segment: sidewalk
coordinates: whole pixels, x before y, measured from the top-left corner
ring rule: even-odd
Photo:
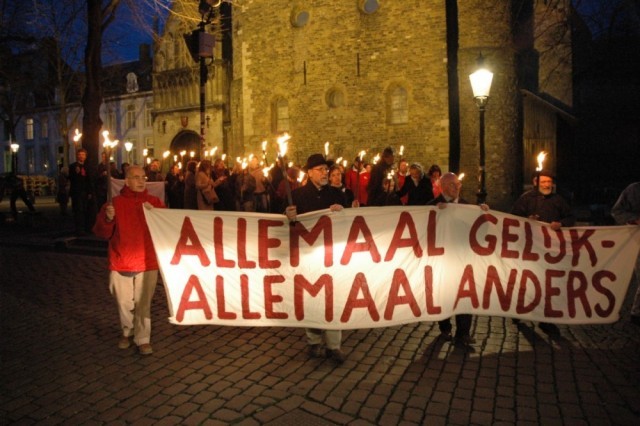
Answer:
[[[134,349],[118,350],[117,312],[107,288],[106,257],[74,254],[41,248],[35,254],[28,242],[53,234],[57,224],[52,220],[35,231],[12,237],[7,223],[0,231],[0,317],[1,324],[0,345],[0,424],[271,425],[364,425],[481,424],[635,425],[640,423],[640,329],[628,322],[628,311],[635,288],[630,288],[619,321],[614,324],[586,326],[560,326],[560,336],[550,337],[526,321],[517,327],[508,319],[496,317],[475,317],[472,330],[477,342],[468,353],[440,340],[436,323],[418,323],[395,327],[344,331],[345,364],[337,366],[328,360],[308,359],[303,329],[200,326],[179,327],[169,323],[164,287],[158,286],[152,309],[154,355],[142,358]],[[46,202],[38,198],[36,208],[45,211]]]
[[[6,196],[0,204],[0,247],[8,245],[13,247],[17,246],[40,250],[52,250],[84,254],[106,256],[107,242],[93,236],[75,237],[74,230],[73,214],[69,203],[66,215],[62,215],[54,196],[40,196],[35,199],[35,212],[29,212],[21,200],[17,201],[18,218],[14,220],[11,214],[9,200]]]

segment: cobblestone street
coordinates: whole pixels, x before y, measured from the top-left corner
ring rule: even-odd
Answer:
[[[346,362],[339,367],[329,360],[308,359],[303,329],[196,326],[182,327],[169,324],[164,287],[158,286],[153,305],[153,356],[142,357],[134,349],[118,350],[118,320],[115,305],[107,289],[106,257],[54,251],[55,244],[29,247],[29,241],[42,241],[37,235],[12,237],[5,227],[0,244],[1,382],[0,424],[161,424],[317,425],[344,424],[416,425],[421,424],[548,424],[635,425],[640,423],[640,328],[629,323],[629,304],[635,288],[629,290],[620,321],[611,325],[559,326],[561,335],[551,338],[527,321],[515,326],[509,318],[475,317],[472,330],[477,341],[471,353],[439,340],[437,323],[418,323],[395,327],[345,331],[343,339]]]

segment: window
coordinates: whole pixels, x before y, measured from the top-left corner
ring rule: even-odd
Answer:
[[[389,122],[392,124],[400,124],[408,122],[408,108],[407,91],[403,87],[395,86],[390,90],[389,97]]]
[[[136,73],[131,72],[127,74],[126,78],[127,84],[126,82],[126,87],[127,93],[134,93],[138,91],[139,89]]]
[[[146,137],[145,140],[145,146],[148,147],[153,147],[154,145],[154,141],[152,137]]]
[[[128,107],[127,105],[126,120],[126,129],[129,129],[136,128],[136,116],[135,105],[129,105]]]
[[[117,124],[116,115],[115,111],[108,111],[107,118],[107,126],[106,130],[110,130],[108,131],[113,134],[117,134],[118,132]]]
[[[274,133],[280,133],[289,131],[290,127],[288,104],[287,100],[283,98],[278,98],[273,105],[273,129]]]
[[[34,138],[34,122],[33,118],[27,118],[25,121],[25,136],[27,140],[33,140]]]
[[[145,107],[145,127],[150,128],[152,127],[153,120],[152,113],[153,110],[152,103],[147,103]]]
[[[48,132],[48,117],[43,117],[41,121],[41,138],[45,139],[49,137]]]

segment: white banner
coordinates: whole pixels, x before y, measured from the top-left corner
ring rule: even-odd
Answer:
[[[167,292],[171,322],[178,324],[210,324],[240,326],[286,326],[337,329],[384,327],[419,321],[435,321],[461,313],[510,317],[547,322],[580,324],[616,322],[640,247],[640,226],[566,228],[557,232],[542,223],[494,211],[482,212],[477,206],[452,204],[443,209],[425,206],[407,207],[371,207],[331,212],[327,210],[300,215],[295,225],[290,225],[283,215],[229,212],[157,209],[145,210]]]

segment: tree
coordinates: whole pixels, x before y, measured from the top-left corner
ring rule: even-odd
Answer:
[[[85,50],[85,90],[82,98],[83,116],[83,146],[87,151],[87,159],[89,164],[96,164],[99,157],[99,134],[103,123],[100,117],[100,108],[103,102],[103,93],[101,81],[102,65],[102,48],[103,34],[107,27],[113,22],[117,8],[120,4],[120,0],[109,0],[103,8],[101,0],[87,0],[87,42]]]

